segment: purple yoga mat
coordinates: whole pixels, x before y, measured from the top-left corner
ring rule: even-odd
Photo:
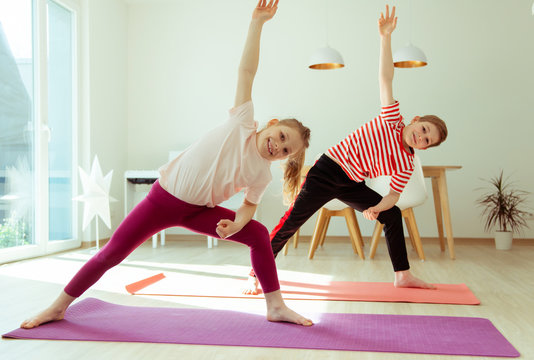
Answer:
[[[264,316],[233,311],[200,309],[135,307],[112,304],[88,297],[69,308],[63,321],[48,323],[31,330],[17,329],[2,336],[10,338],[68,340],[165,343],[294,348],[409,353],[507,357],[516,357],[520,354],[500,333],[489,320],[481,318],[460,317],[324,313],[311,316],[315,323],[311,328],[287,323],[275,323],[267,321]]]

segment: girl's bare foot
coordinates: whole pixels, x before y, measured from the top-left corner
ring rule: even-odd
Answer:
[[[267,304],[267,320],[275,322],[289,322],[301,325],[308,326],[314,325],[312,321],[298,314],[286,306],[281,295],[280,289],[275,291],[267,293],[264,293]]]
[[[406,270],[407,271],[399,271],[395,272],[395,277],[394,286],[401,288],[415,288],[432,289],[436,289],[435,286],[420,279],[412,275],[410,271]]]
[[[244,289],[242,293],[248,295],[257,295],[258,293],[258,281],[256,277],[250,276],[249,275],[247,283],[247,287]]]
[[[22,328],[29,329],[34,328],[40,325],[48,322],[62,320],[64,317],[65,310],[61,310],[53,307],[50,307],[45,310],[39,314],[31,318],[24,321],[20,326]]]
[[[275,322],[289,322],[305,326],[310,326],[314,323],[309,319],[308,319],[303,316],[298,314],[284,305],[276,308],[269,308],[267,314],[267,320]]]
[[[70,305],[76,298],[69,295],[62,291],[59,297],[55,300],[53,304],[43,311],[37,315],[31,318],[24,321],[20,326],[22,328],[29,329],[37,327],[42,324],[53,321],[57,321],[62,320],[67,309]]]

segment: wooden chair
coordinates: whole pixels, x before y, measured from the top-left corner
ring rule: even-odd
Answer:
[[[363,242],[359,226],[356,217],[354,209],[337,199],[333,199],[326,204],[319,210],[319,214],[316,223],[315,228],[310,245],[309,254],[309,259],[313,259],[316,250],[319,245],[323,246],[330,220],[332,216],[341,216],[345,218],[347,225],[354,253],[357,253],[361,259],[365,258],[362,248],[363,246]]]
[[[401,210],[411,242],[421,260],[425,260],[425,257],[420,236],[415,219],[413,208],[422,204],[427,198],[426,188],[421,163],[419,157],[415,154],[414,163],[415,167],[412,175],[402,193],[396,205]],[[387,176],[383,176],[375,179],[370,179],[366,181],[367,186],[374,190],[383,196],[389,192],[389,185],[391,177]],[[377,221],[375,227],[372,237],[369,257],[373,259],[375,255],[377,246],[383,230],[383,225]]]
[[[351,208],[337,199],[333,199],[319,210],[319,214],[317,220],[309,251],[309,259],[313,259],[317,247],[324,244],[327,229],[332,216],[341,216],[345,217],[354,253],[357,253],[361,259],[365,258],[362,248],[363,248],[363,242],[359,226],[356,217],[354,209]],[[301,172],[301,177],[302,183],[305,179],[307,174],[311,167],[309,164],[308,166],[304,166]],[[293,236],[293,247],[297,249],[299,238],[299,230]],[[284,255],[287,255],[290,241],[291,239],[285,245],[283,249]],[[318,154],[316,157],[317,160],[322,154]]]

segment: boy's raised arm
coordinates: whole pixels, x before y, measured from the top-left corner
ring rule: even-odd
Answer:
[[[261,31],[264,23],[272,18],[275,14],[277,10],[278,0],[270,0],[267,4],[267,0],[259,0],[259,1],[253,13],[247,37],[238,71],[238,81],[234,106],[238,106],[250,100],[251,96],[253,81],[258,67],[259,59]]]
[[[393,104],[395,100],[393,99],[392,86],[394,74],[394,70],[391,46],[391,34],[396,27],[397,19],[395,16],[395,7],[394,5],[390,15],[389,10],[389,6],[386,4],[386,16],[382,12],[378,22],[378,28],[380,36],[380,48],[379,71],[379,79],[380,97],[381,105],[385,106]]]

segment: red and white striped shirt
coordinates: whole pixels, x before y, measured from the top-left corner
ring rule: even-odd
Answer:
[[[391,176],[390,188],[400,194],[408,181],[414,169],[414,154],[406,151],[402,142],[402,136],[405,125],[399,109],[399,103],[395,101],[394,105],[382,106],[380,115],[357,129],[336,145],[328,149],[328,154],[337,160],[347,174],[352,180],[360,182],[366,178],[374,178],[380,176]]]

